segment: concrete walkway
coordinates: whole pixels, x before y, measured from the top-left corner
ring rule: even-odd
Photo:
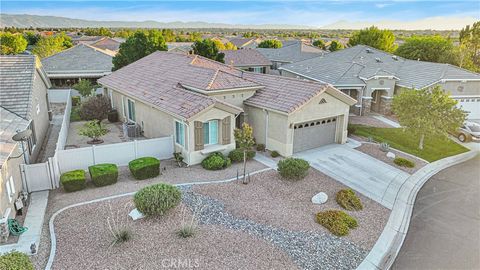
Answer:
[[[0,254],[2,254],[14,250],[26,253],[27,254],[31,254],[30,246],[35,243],[37,250],[39,246],[43,223],[44,221],[44,217],[48,201],[48,191],[41,191],[37,192],[30,193],[30,202],[29,206],[23,226],[27,227],[29,229],[19,237],[18,242],[14,244],[4,245],[0,246]]]
[[[400,124],[385,117],[381,115],[373,115],[373,117],[380,121],[384,122],[384,123],[389,125],[395,128],[400,128],[401,126]]]
[[[263,164],[268,167],[276,170],[277,168],[277,162],[276,162],[272,159],[262,154],[257,153],[253,159]]]
[[[473,159],[446,169],[435,175],[422,187],[417,196],[414,206],[410,226],[405,241],[395,262],[391,269],[480,269],[480,183],[479,179],[480,173],[480,155]]]
[[[345,145],[332,144],[322,147],[298,153],[294,156],[302,158],[308,161],[312,167],[320,171],[383,205],[388,208],[392,209],[395,198],[402,184],[410,175],[403,171],[389,165],[370,156]]]
[[[64,115],[56,114],[57,115],[53,115],[52,120],[49,127],[46,138],[46,142],[43,144],[42,149],[37,160],[39,163],[47,161],[49,157],[53,157],[55,154],[56,147]]]

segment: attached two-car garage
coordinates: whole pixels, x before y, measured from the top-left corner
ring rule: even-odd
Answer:
[[[333,118],[320,119],[302,123],[294,124],[293,152],[295,153],[319,147],[330,144],[335,143],[336,133],[337,117],[331,117]]]
[[[468,113],[467,119],[474,120],[479,120],[480,118],[480,98],[478,97],[474,97],[470,98],[466,97],[462,97],[457,99],[459,107]]]

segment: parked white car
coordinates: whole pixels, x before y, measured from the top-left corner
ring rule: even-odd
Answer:
[[[468,122],[468,121],[464,123],[464,124],[457,132],[457,137],[461,142],[465,142],[471,139],[471,140],[476,141],[480,141],[480,124],[473,122]]]

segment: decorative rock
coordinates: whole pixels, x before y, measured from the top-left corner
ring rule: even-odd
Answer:
[[[321,204],[325,203],[328,199],[328,195],[326,193],[322,192],[319,193],[312,197],[312,203],[317,204]]]
[[[390,158],[395,159],[396,155],[394,153],[390,152],[389,152],[385,155]]]
[[[133,209],[129,214],[129,216],[134,220],[136,220],[144,218],[144,215],[140,212],[139,212],[137,208]]]

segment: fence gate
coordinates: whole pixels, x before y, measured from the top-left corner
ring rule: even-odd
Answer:
[[[56,187],[54,178],[51,171],[50,164],[52,162],[48,162],[33,164],[21,164],[21,168],[23,181],[24,185],[28,193],[32,192],[46,190],[55,189]]]

